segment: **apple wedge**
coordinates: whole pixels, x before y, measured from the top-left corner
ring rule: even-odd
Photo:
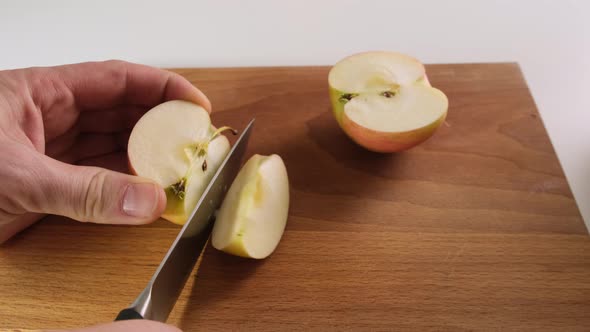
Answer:
[[[333,113],[339,125],[352,140],[371,151],[380,152],[394,152],[408,149],[421,143],[429,138],[446,118],[448,106],[448,100],[444,93],[430,85],[423,66],[417,59],[395,52],[365,52],[348,57],[335,64],[329,73],[328,81]]]
[[[165,190],[167,198],[167,205],[162,217],[176,224],[183,225],[230,149],[230,145],[228,139],[220,133],[231,128],[225,127],[218,129],[212,126],[209,114],[205,109],[198,105],[184,101],[176,100],[163,103],[149,110],[136,124],[131,133],[128,144],[128,157],[130,169],[133,174],[151,179],[161,185]]]
[[[287,221],[289,205],[289,185],[287,171],[283,161],[278,155],[263,156],[254,154],[245,164],[230,187],[218,212],[212,233],[212,244],[214,248],[230,254],[248,258],[261,259],[268,257],[276,248],[283,234]]]

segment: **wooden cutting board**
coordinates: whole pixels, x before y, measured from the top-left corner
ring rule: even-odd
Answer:
[[[332,117],[328,100],[327,67],[212,69],[177,69],[207,94],[214,104],[213,124],[243,128],[251,117],[258,118],[248,154],[280,154],[286,162],[291,182],[291,205],[287,230],[276,252],[264,262],[235,258],[208,248],[196,277],[191,277],[168,322],[188,331],[246,331],[313,330],[317,331],[444,330],[590,330],[590,241],[571,192],[518,65],[508,64],[429,65],[426,70],[433,85],[444,91],[450,99],[449,118],[436,134],[424,144],[407,152],[389,155],[372,154],[356,146],[340,130]],[[8,328],[71,328],[112,321],[120,309],[128,306],[144,287],[180,229],[164,220],[142,227],[87,225],[52,216],[32,227],[0,248],[0,326]]]

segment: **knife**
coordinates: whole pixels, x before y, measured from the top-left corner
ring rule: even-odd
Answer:
[[[215,174],[183,227],[146,287],[129,307],[121,311],[115,320],[146,319],[165,322],[173,308],[188,278],[196,263],[203,253],[210,236],[213,224],[212,219],[214,213],[221,204],[229,186],[237,175],[240,168],[242,159],[246,150],[254,120],[253,118],[243,131]]]

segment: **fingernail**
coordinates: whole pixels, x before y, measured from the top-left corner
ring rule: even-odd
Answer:
[[[158,192],[156,189],[155,185],[147,183],[135,183],[127,186],[124,194],[122,208],[123,212],[129,216],[141,218],[151,217],[158,204]]]

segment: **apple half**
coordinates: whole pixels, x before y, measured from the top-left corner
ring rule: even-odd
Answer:
[[[230,145],[228,139],[219,133],[230,128],[224,127],[217,129],[212,126],[209,114],[205,109],[196,104],[184,101],[176,100],[163,103],[153,108],[143,115],[131,132],[128,144],[128,157],[130,169],[133,174],[151,179],[166,189],[167,205],[161,217],[177,224],[184,224],[215,173],[230,150]]]
[[[283,235],[287,221],[289,205],[289,184],[286,167],[282,159],[277,154],[268,156],[253,155],[245,164],[230,187],[218,212],[212,233],[212,244],[214,248],[233,255],[249,258],[262,259],[267,257],[275,250]]]
[[[380,152],[394,152],[408,149],[421,143],[429,138],[446,118],[448,106],[448,100],[444,93],[430,85],[423,64],[411,57],[400,53],[375,51],[356,54],[343,59],[333,66],[328,76],[331,103],[334,115],[341,128],[352,140],[371,151]]]

